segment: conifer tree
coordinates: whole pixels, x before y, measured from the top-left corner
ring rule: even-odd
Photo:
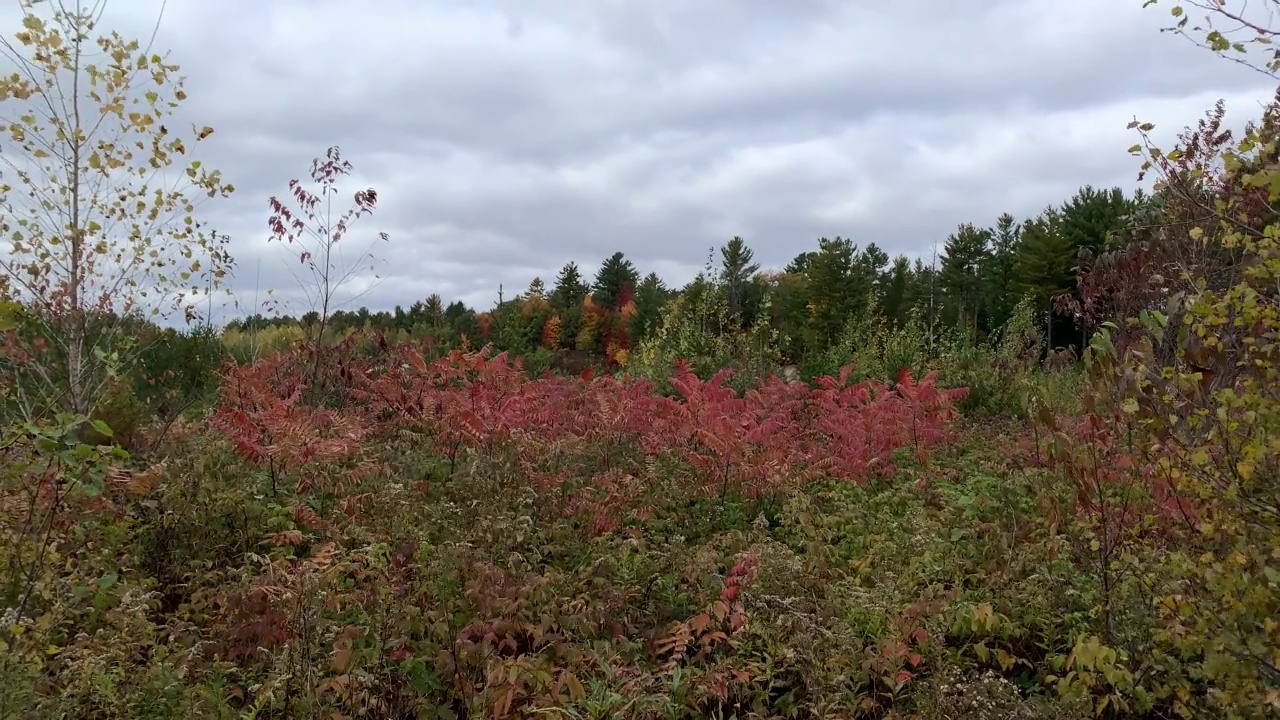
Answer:
[[[987,262],[983,270],[983,277],[988,306],[989,327],[993,329],[1003,327],[1008,320],[1021,297],[1017,292],[1015,284],[1014,260],[1021,234],[1021,226],[1010,213],[1005,213],[997,218],[996,224],[991,233],[991,251]]]
[[[1135,207],[1119,187],[1102,192],[1086,184],[1062,207],[1060,232],[1068,243],[1076,250],[1085,249],[1096,252],[1104,248],[1112,235],[1124,227],[1127,219]]]
[[[1052,304],[1055,297],[1063,292],[1070,292],[1074,285],[1075,249],[1061,231],[1061,212],[1055,208],[1048,208],[1039,216],[1025,223],[1022,228],[1021,239],[1014,256],[1015,286],[1020,294],[1032,296],[1036,308],[1043,312],[1048,324],[1050,348],[1056,342],[1053,337],[1055,327],[1061,326],[1061,322],[1055,322]]]
[[[894,260],[892,265],[886,274],[886,279],[880,305],[881,314],[891,323],[896,326],[905,320],[910,300],[908,294],[911,271],[910,260],[904,255],[899,255]]]
[[[638,273],[632,263],[620,252],[616,252],[605,261],[597,273],[591,291],[592,298],[597,305],[603,308],[614,309],[619,305],[619,299],[633,291],[638,278]]]
[[[736,236],[721,248],[721,277],[725,284],[730,313],[744,320],[748,320],[744,305],[744,301],[751,279],[760,269],[759,264],[754,262],[754,254],[741,237]]]
[[[855,264],[857,256],[857,248],[850,240],[837,237],[833,239],[824,238],[819,239],[819,251],[810,258],[806,272],[808,291],[808,315],[806,325],[806,351],[812,353],[822,352],[838,337],[851,317],[856,314]]]
[[[638,285],[635,295],[636,309],[630,320],[629,330],[633,343],[639,344],[657,328],[661,321],[663,309],[669,297],[669,291],[662,279],[652,271]]]
[[[938,282],[947,300],[946,319],[965,331],[971,341],[975,341],[984,302],[982,268],[989,259],[991,235],[989,230],[978,228],[971,223],[964,223],[947,238],[940,261]]]
[[[576,263],[571,261],[562,268],[556,278],[551,297],[552,306],[562,312],[568,309],[579,307],[589,290],[584,281]]]

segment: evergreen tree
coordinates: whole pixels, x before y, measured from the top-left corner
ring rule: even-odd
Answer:
[[[1062,327],[1062,323],[1056,320],[1052,307],[1053,298],[1062,293],[1071,291],[1075,281],[1073,269],[1077,250],[1061,231],[1062,215],[1058,209],[1050,208],[1036,218],[1024,223],[1014,259],[1015,285],[1021,295],[1031,295],[1036,305],[1044,314],[1049,324],[1050,343],[1056,327]]]
[[[925,264],[923,258],[917,258],[914,262],[908,279],[906,308],[908,313],[916,312],[929,329],[932,337],[936,327],[939,306],[937,280],[937,271],[933,266]]]
[[[721,250],[721,277],[726,287],[730,313],[745,321],[749,319],[744,308],[744,299],[754,275],[760,270],[760,266],[753,261],[754,254],[741,237],[734,236]]]
[[[894,260],[886,275],[884,283],[884,291],[881,297],[880,308],[881,314],[896,327],[905,321],[911,298],[909,296],[909,285],[911,278],[911,267],[910,260],[904,255],[899,255]]]
[[[633,264],[627,260],[622,252],[616,252],[605,261],[597,273],[591,290],[591,294],[596,304],[603,308],[613,309],[619,305],[619,299],[633,291],[638,278],[638,273]]]
[[[445,308],[443,315],[448,322],[454,322],[466,316],[467,314],[472,312],[465,304],[460,301],[454,301]],[[438,296],[433,295],[428,298],[428,308]]]
[[[367,307],[361,307],[353,311],[348,313],[348,317],[353,319],[352,327],[364,328],[370,325],[372,314]]]
[[[448,307],[452,310],[456,306],[462,309],[463,313],[455,313],[453,317],[449,317],[440,295],[433,293],[426,300],[422,308],[423,321],[429,326],[434,327],[446,325],[448,320],[452,320],[465,312],[466,308],[459,301],[452,304]]]
[[[887,275],[890,259],[888,255],[872,241],[858,256],[855,281],[865,297],[860,302],[862,308],[869,307],[874,310],[879,309],[886,290]]]
[[[804,275],[807,271],[817,253],[813,251],[807,251],[799,254],[784,268],[784,272],[793,275]]]
[[[990,252],[991,232],[966,222],[947,238],[940,262],[938,281],[947,301],[946,319],[965,331],[968,337],[975,342],[980,321],[983,301],[983,279],[981,270],[988,260]]]
[[[546,287],[543,281],[540,277],[534,277],[525,293],[525,298],[531,300],[536,299],[540,300],[547,299]]]
[[[409,308],[407,312],[408,320],[412,326],[423,322],[424,315],[425,303],[421,300],[416,300]]]
[[[857,248],[850,240],[837,237],[833,239],[823,238],[819,240],[819,251],[809,259],[806,273],[808,292],[808,314],[805,331],[807,353],[821,353],[838,337],[850,319],[856,315],[856,300],[860,289],[855,286],[855,267]]]
[[[808,315],[808,280],[804,273],[787,271],[761,278],[770,302],[770,323],[781,334],[782,352],[784,357],[790,360],[797,360],[803,355],[805,327]]]
[[[1021,237],[1021,226],[1011,214],[1004,213],[997,220],[995,228],[991,231],[991,252],[983,272],[985,292],[988,299],[989,329],[993,330],[1004,326],[1011,316],[1014,308],[1021,299],[1017,291],[1014,264],[1015,254]]]
[[[552,310],[546,296],[545,286],[540,278],[535,276],[526,292],[513,300],[500,304],[492,313],[496,330],[494,341],[497,348],[515,355],[526,356],[540,346],[545,324],[552,314]]]
[[[1095,253],[1103,248],[1112,234],[1124,228],[1128,217],[1134,211],[1134,203],[1127,198],[1119,187],[1102,192],[1090,186],[1084,186],[1062,207],[1060,231],[1066,241],[1075,250],[1086,249]]]
[[[656,273],[650,272],[639,284],[634,298],[636,309],[630,320],[630,331],[632,342],[637,345],[652,333],[661,324],[662,312],[670,295],[668,288]]]
[[[560,318],[559,336],[562,346],[572,348],[581,329],[582,303],[589,293],[589,289],[584,281],[576,263],[571,261],[564,266],[558,274],[553,287],[550,299],[551,306]]]
[[[557,276],[550,299],[553,307],[562,312],[569,309],[580,307],[583,299],[589,291],[575,262],[571,261],[564,266]]]

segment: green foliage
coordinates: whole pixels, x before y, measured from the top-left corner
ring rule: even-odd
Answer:
[[[583,298],[588,294],[589,290],[583,279],[576,263],[570,261],[561,269],[555,281],[551,297],[552,305],[559,310],[564,310],[580,306]]]
[[[823,353],[805,364],[802,375],[810,378],[836,374],[842,366],[851,364],[855,369],[855,377],[876,379],[888,382],[896,381],[903,370],[910,371],[913,377],[922,377],[928,368],[929,343],[927,330],[919,313],[913,311],[902,325],[894,327],[880,315],[867,313],[850,321],[839,338]]]
[[[208,326],[181,333],[99,308],[81,315],[84,345],[95,347],[94,412],[40,417],[39,381],[16,367],[75,379],[75,352],[38,302],[0,302],[0,363],[6,412],[0,435],[0,715],[40,718],[312,717],[837,718],[1266,718],[1280,713],[1280,291],[1280,190],[1280,99],[1237,140],[1222,131],[1220,108],[1170,152],[1151,145],[1148,124],[1134,149],[1161,178],[1151,197],[1087,188],[1024,224],[1005,214],[989,230],[966,222],[949,238],[938,268],[836,237],[796,257],[783,274],[762,273],[741,237],[722,247],[719,264],[675,295],[615,252],[589,289],[571,262],[548,293],[542,282],[484,314],[433,295],[407,308],[238,321],[218,336]],[[528,379],[556,366],[575,342],[653,383],[606,377]],[[19,40],[59,53],[70,41],[29,20]],[[331,362],[322,369],[301,342],[325,325]],[[1211,22],[1195,30],[1215,52],[1237,52]],[[1082,373],[1063,339],[1091,329]],[[809,384],[772,378],[784,360],[803,363]],[[450,349],[484,343],[520,356],[520,362]],[[951,400],[964,396],[961,433],[951,433]],[[1209,4],[1211,19],[1232,17],[1223,4]],[[10,94],[30,91],[20,76],[5,86]],[[11,135],[44,124],[22,118]]]
[[[760,303],[762,299],[759,292],[751,292],[759,287],[753,285],[752,280],[761,267],[754,260],[754,252],[747,246],[742,238],[736,236],[720,249],[721,259],[721,267],[720,276],[725,284],[730,313],[740,318],[744,325],[755,321],[760,311]]]
[[[1091,416],[1127,431],[1129,445],[1182,516],[1177,543],[1155,551],[1141,537],[1115,549],[1115,563],[1142,563],[1142,575],[1152,596],[1156,675],[1144,690],[1184,717],[1264,717],[1280,711],[1280,593],[1280,520],[1274,511],[1280,473],[1280,375],[1275,338],[1280,331],[1280,310],[1275,289],[1280,270],[1279,226],[1267,215],[1255,225],[1258,199],[1280,200],[1280,174],[1258,159],[1272,157],[1277,145],[1276,108],[1272,106],[1260,124],[1251,125],[1240,140],[1220,146],[1184,147],[1166,154],[1151,145],[1142,126],[1150,165],[1175,184],[1178,158],[1200,151],[1194,161],[1216,170],[1215,224],[1190,229],[1194,240],[1240,251],[1243,263],[1234,281],[1215,287],[1201,281],[1192,292],[1169,299],[1163,311],[1142,311],[1123,334],[1119,325],[1110,322],[1093,339],[1087,352],[1092,380],[1087,405]],[[1172,355],[1155,351],[1172,342]],[[1184,272],[1204,272],[1202,267],[1188,266]]]
[[[0,603],[5,609],[0,628],[0,712],[8,716],[30,707],[49,658],[57,655],[74,636],[109,626],[100,612],[119,603],[119,569],[113,558],[100,554],[99,542],[116,528],[110,515],[99,510],[100,503],[111,492],[111,467],[128,456],[118,448],[86,444],[79,438],[86,423],[98,434],[110,438],[112,430],[100,421],[61,412],[50,421],[9,423],[0,432],[0,543],[4,573],[0,577]]]
[[[1072,270],[1077,250],[1061,230],[1062,214],[1051,207],[1042,214],[1025,224],[1021,232],[1021,239],[1014,260],[1019,292],[1034,297],[1039,307],[1046,307],[1054,295],[1071,289],[1074,276]]]
[[[660,325],[665,305],[669,299],[670,293],[665,284],[656,273],[648,273],[637,288],[635,297],[636,309],[630,320],[629,334],[634,343],[639,344],[654,332]]]
[[[800,374],[807,379],[834,374],[844,365],[854,366],[854,377],[894,381],[904,369],[917,377],[935,369],[946,386],[968,388],[968,395],[958,403],[966,412],[994,416],[1028,417],[1032,410],[1045,406],[1067,413],[1079,408],[1080,374],[1069,366],[1042,370],[1040,360],[1044,347],[1044,333],[1039,329],[1031,297],[1015,306],[1007,323],[993,337],[974,343],[964,332],[943,332],[931,340],[923,313],[913,309],[903,323],[894,325],[880,315],[868,314],[851,320],[838,340],[818,356],[809,358]]]
[[[832,239],[819,239],[819,250],[810,258],[804,273],[807,317],[803,327],[806,352],[819,352],[830,345],[843,331],[850,317],[856,316],[865,310],[871,289],[865,278],[858,275],[857,246],[849,240],[838,237]]]
[[[911,267],[910,262],[906,256],[898,256],[894,261],[887,277],[884,281],[884,292],[881,302],[881,313],[891,324],[898,325],[907,320],[908,313],[915,308],[911,307],[908,294],[911,280]]]
[[[7,332],[18,328],[19,319],[22,309],[21,304],[7,301],[2,301],[0,304],[0,332]]]
[[[969,388],[970,394],[960,403],[966,411],[992,415],[1009,415],[1026,418],[1032,409],[1038,407],[1036,399],[1044,399],[1054,393],[1055,407],[1061,407],[1061,388],[1071,386],[1070,380],[1076,376],[1069,368],[1040,373],[1040,357],[1045,348],[1044,334],[1035,321],[1034,299],[1028,296],[1015,306],[1008,321],[996,336],[976,343],[959,334],[947,334],[937,339],[937,357],[933,364],[948,383]]]
[[[1207,2],[1200,0],[1143,0],[1143,8],[1163,3],[1174,21],[1162,30],[1173,32],[1218,55],[1268,74],[1280,72],[1280,56],[1274,52],[1275,29],[1269,27],[1250,12],[1247,3]],[[1258,51],[1262,57],[1255,56]]]
[[[204,323],[185,330],[162,329],[140,340],[137,364],[128,374],[132,391],[122,401],[148,419],[154,418],[165,424],[184,412],[204,409],[215,399],[219,371],[228,357],[225,346],[216,329]],[[108,416],[107,421],[112,427],[121,427]]]
[[[1104,191],[1085,185],[1062,208],[1062,223],[1060,231],[1069,245],[1077,250],[1086,249],[1095,252],[1107,246],[1113,235],[1122,229],[1135,207],[1134,201],[1127,198],[1119,187]]]
[[[638,280],[638,274],[633,264],[620,251],[607,258],[598,271],[591,289],[591,296],[597,305],[604,308],[613,309],[620,306],[630,297]]]
[[[248,363],[292,347],[306,339],[306,330],[298,326],[269,327],[237,329],[233,327],[224,330],[221,334],[221,341],[227,353],[239,363]]]
[[[987,293],[991,327],[1000,327],[1006,324],[1020,299],[1014,291],[1016,279],[1015,270],[1015,254],[1021,242],[1022,227],[1011,214],[1005,213],[1000,216],[991,232],[991,256],[987,265],[983,270],[984,292]]]
[[[992,234],[989,230],[979,229],[971,224],[964,224],[946,240],[943,254],[940,259],[939,282],[949,301],[948,314],[951,326],[959,328],[971,342],[977,342],[980,320],[988,312],[984,306],[991,298],[984,299],[983,270],[990,262]]]
[[[703,272],[686,293],[667,302],[662,311],[661,324],[636,347],[627,366],[628,373],[666,382],[678,360],[685,360],[696,375],[709,376],[724,367],[737,372],[736,384],[774,373],[781,362],[779,335],[766,323],[756,323],[743,331],[740,319],[730,308],[728,282]],[[769,305],[766,299],[761,311],[768,313]]]

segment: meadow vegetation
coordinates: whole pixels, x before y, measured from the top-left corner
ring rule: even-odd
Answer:
[[[1135,121],[1135,153],[1157,180],[1150,194],[1088,189],[1034,218],[958,227],[935,265],[826,237],[780,272],[763,272],[739,237],[689,286],[674,291],[614,253],[589,285],[575,265],[482,313],[433,295],[405,310],[341,310],[333,300],[353,271],[334,266],[332,249],[377,207],[377,191],[362,190],[344,217],[320,211],[350,165],[331,149],[284,201],[270,200],[276,238],[300,254],[316,309],[301,317],[262,313],[221,328],[165,329],[147,312],[184,311],[183,292],[212,291],[232,268],[224,239],[195,220],[198,200],[234,190],[188,154],[214,130],[198,126],[185,141],[161,121],[186,97],[174,65],[117,35],[98,40],[88,16],[34,2],[6,51],[27,58],[23,72],[0,81],[10,185],[0,185],[0,279],[0,716],[18,718],[916,718],[1265,718],[1280,715],[1280,256],[1278,103],[1242,132],[1227,132],[1219,105],[1168,149],[1153,146],[1150,125]],[[1240,60],[1253,47],[1210,27],[1190,27],[1179,4],[1174,29]],[[93,95],[46,103],[67,74],[81,75]],[[191,180],[187,188],[158,193],[148,184],[159,167]],[[81,127],[77,106],[106,121]]]

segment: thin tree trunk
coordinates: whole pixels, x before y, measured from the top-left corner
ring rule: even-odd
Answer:
[[[82,35],[78,28],[73,42],[71,74],[72,78],[71,104],[73,124],[71,129],[71,156],[68,171],[68,186],[71,196],[69,231],[70,235],[69,319],[68,328],[68,401],[73,412],[87,414],[90,409],[84,386],[85,336],[85,320],[83,310],[83,276],[82,260],[84,240],[81,213],[80,183],[81,152],[79,91],[80,67],[82,52]]]

